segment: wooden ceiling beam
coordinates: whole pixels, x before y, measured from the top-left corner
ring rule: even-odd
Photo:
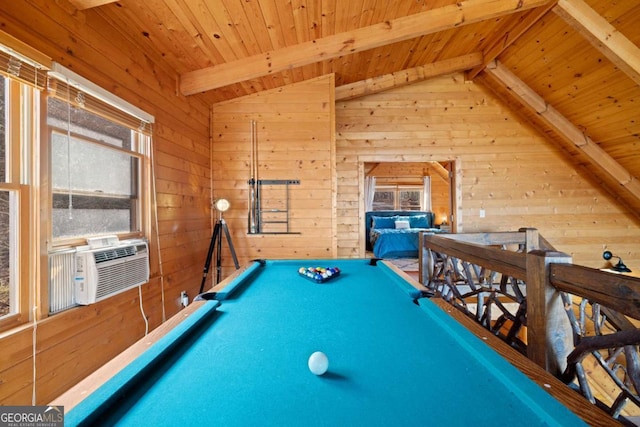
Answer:
[[[450,181],[449,172],[440,162],[434,161],[435,162],[430,162],[430,167],[434,170],[434,174],[440,177],[444,182],[449,183]]]
[[[188,72],[180,76],[180,92],[186,96],[286,70],[414,38],[526,10],[548,4],[551,0],[465,0],[459,2],[420,13],[402,17],[389,21],[267,52],[238,60]]]
[[[116,2],[118,0],[68,0],[76,9],[80,10],[84,10]]]
[[[558,0],[557,4],[552,10],[568,24],[584,37],[616,66],[630,77],[636,84],[640,85],[640,49],[599,14],[582,0]]]
[[[466,55],[404,70],[336,87],[336,101],[344,101],[376,93],[397,87],[401,87],[407,85],[445,74],[466,70],[483,63],[483,55],[479,52]]]
[[[488,48],[483,51],[484,61],[481,65],[476,66],[466,74],[466,79],[472,80],[490,63],[495,59],[533,26],[538,21],[551,10],[555,7],[556,2],[553,1],[545,5],[531,10],[521,17],[516,25],[504,34],[498,34],[496,40],[487,44]]]
[[[629,172],[605,151],[552,106],[548,104],[545,100],[497,60],[484,70],[493,76],[510,91],[524,105],[533,110],[562,136],[578,148],[590,159],[591,163],[597,166],[612,177],[640,202],[640,181]]]

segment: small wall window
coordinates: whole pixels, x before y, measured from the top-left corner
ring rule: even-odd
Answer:
[[[399,209],[402,210],[418,210],[418,211],[423,209],[421,202],[423,198],[422,196],[423,192],[421,189],[408,189],[398,188],[398,195]]]
[[[382,186],[376,186],[376,190],[374,195],[373,206],[373,211],[390,210],[415,210],[417,211],[425,209],[422,204],[424,198],[423,188],[419,186],[393,185],[384,185]]]
[[[377,187],[374,195],[373,204],[373,211],[391,210],[395,210],[396,202],[396,192],[394,188],[386,188]]]

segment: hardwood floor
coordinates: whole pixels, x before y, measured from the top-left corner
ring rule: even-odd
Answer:
[[[419,282],[419,272],[417,271],[406,271],[402,270],[413,279]]]
[[[400,259],[391,259],[385,260],[392,263],[412,278],[417,281],[419,281],[419,274],[418,259],[408,258],[404,258]],[[372,257],[372,253],[370,253]]]

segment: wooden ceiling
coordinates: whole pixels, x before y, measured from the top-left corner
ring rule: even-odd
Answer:
[[[99,15],[167,72],[176,75],[176,86],[183,95],[199,97],[210,104],[334,72],[337,100],[348,99],[456,71],[466,71],[467,78],[483,84],[563,148],[576,164],[611,192],[616,199],[640,217],[640,41],[640,2],[633,0],[207,0],[69,0],[82,13]]]

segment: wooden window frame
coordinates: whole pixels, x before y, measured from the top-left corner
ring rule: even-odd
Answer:
[[[387,210],[403,210],[400,206],[400,193],[403,191],[417,191],[423,193],[424,189],[422,186],[406,184],[382,184],[376,187],[376,192],[381,191],[394,192],[394,207]],[[420,210],[424,210],[423,201],[424,198],[422,193],[420,204]]]
[[[0,183],[0,190],[12,193],[15,199],[10,220],[14,227],[15,235],[11,249],[13,253],[12,272],[14,280],[11,292],[15,292],[14,299],[16,305],[13,313],[0,317],[0,332],[31,321],[34,315],[29,308],[33,306],[33,300],[37,290],[31,285],[37,281],[36,263],[37,245],[34,230],[37,224],[33,200],[35,175],[33,160],[37,141],[38,100],[39,90],[10,77],[6,81],[6,130],[7,170],[5,182]]]
[[[47,98],[52,97],[110,121],[128,128],[132,131],[132,149],[122,149],[106,144],[101,144],[110,149],[120,151],[138,159],[137,182],[137,202],[136,214],[137,230],[132,230],[128,232],[116,233],[119,239],[142,238],[151,234],[151,159],[152,130],[150,124],[136,118],[133,113],[129,114],[104,102],[91,94],[90,90],[86,92],[57,78],[52,78],[49,84],[49,90],[42,103],[42,157],[48,159],[43,169],[43,175],[48,177],[43,189],[46,194],[46,199],[43,203],[42,210],[48,220],[47,229],[43,231],[47,237],[47,251],[82,245],[86,244],[86,237],[93,237],[115,233],[104,233],[89,236],[66,237],[54,238],[52,229],[53,195],[50,158],[51,154],[51,134],[55,128],[47,124]],[[78,93],[82,93],[82,97],[85,105],[81,106],[77,103]],[[96,140],[89,143],[101,145]],[[89,138],[81,136],[83,140]]]

